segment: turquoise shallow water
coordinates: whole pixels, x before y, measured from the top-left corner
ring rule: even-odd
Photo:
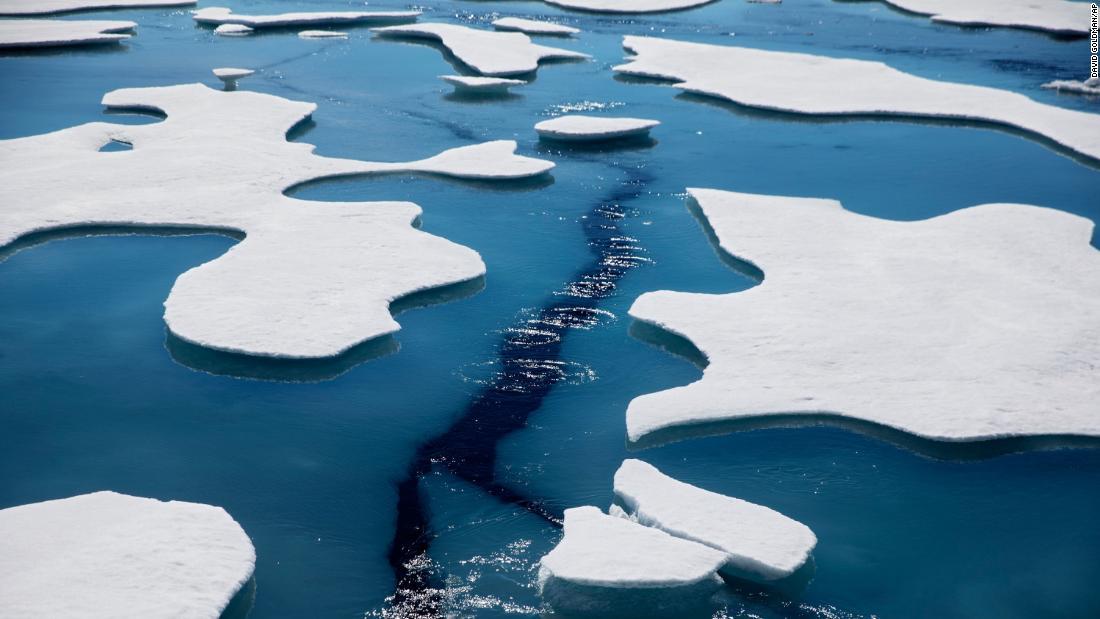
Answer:
[[[311,127],[294,135],[326,155],[385,160],[413,159],[482,139],[517,139],[522,153],[555,160],[552,184],[498,187],[407,177],[330,181],[297,188],[294,196],[318,200],[408,199],[424,207],[423,229],[478,250],[489,268],[483,291],[463,299],[403,313],[397,353],[334,371],[332,380],[305,383],[241,380],[178,364],[166,348],[161,305],[178,273],[222,254],[235,240],[219,236],[106,236],[57,240],[16,252],[0,264],[0,508],[103,489],[222,505],[245,527],[258,552],[253,617],[359,616],[378,612],[396,585],[387,555],[397,524],[397,490],[422,444],[449,430],[500,367],[497,350],[509,327],[546,305],[593,260],[586,226],[603,206],[618,205],[625,216],[617,223],[650,262],[626,272],[598,307],[612,313],[589,330],[571,330],[559,351],[568,373],[530,413],[526,428],[505,436],[492,466],[501,484],[556,511],[578,504],[608,505],[612,473],[625,456],[623,411],[635,395],[696,380],[696,367],[630,336],[626,308],[640,293],[661,288],[724,293],[752,285],[722,264],[683,203],[688,186],[839,199],[851,210],[892,219],[919,219],[980,203],[1004,201],[1044,205],[1100,220],[1100,170],[1009,132],[969,126],[889,121],[830,121],[755,112],[612,77],[610,67],[622,61],[621,35],[632,33],[878,60],[929,77],[1008,88],[1052,104],[1093,111],[1095,102],[1038,89],[1049,79],[1083,77],[1088,44],[1024,32],[959,29],[896,13],[875,2],[787,1],[778,7],[723,0],[698,10],[622,19],[564,12],[533,2],[435,2],[421,21],[484,22],[499,15],[550,15],[586,31],[576,39],[543,42],[593,54],[594,62],[546,65],[515,97],[490,103],[455,100],[436,76],[455,71],[435,46],[372,40],[366,29],[353,29],[348,41],[302,41],[289,31],[239,39],[217,38],[177,10],[109,11],[87,16],[138,21],[138,36],[119,49],[0,55],[0,138],[31,135],[94,120],[145,122],[152,119],[103,115],[98,99],[113,88],[216,81],[209,69],[220,65],[259,68],[241,87],[320,104]],[[1100,608],[1099,449],[1043,451],[959,460],[937,458],[847,429],[768,429],[678,443],[634,454],[685,481],[771,506],[808,524],[820,537],[812,582],[797,594],[732,592],[728,616],[1087,617]],[[433,578],[460,616],[535,611],[532,565],[558,538],[554,526],[437,466],[416,489],[432,538]],[[531,125],[574,107],[662,120],[653,144],[606,152],[563,150],[537,143]],[[237,12],[346,7],[341,2],[240,2]]]

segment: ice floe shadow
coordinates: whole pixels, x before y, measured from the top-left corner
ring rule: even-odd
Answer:
[[[161,225],[123,224],[97,224],[91,225],[79,224],[74,226],[57,227],[23,235],[7,245],[0,247],[0,262],[21,251],[53,241],[87,237],[114,236],[181,236],[214,235],[225,236],[241,242],[245,237],[242,231],[230,228]]]
[[[646,150],[654,147],[660,142],[648,135],[635,135],[617,138],[588,141],[560,139],[544,136],[540,136],[538,145],[534,148],[537,153],[554,155],[565,152],[582,153],[603,153]]]
[[[524,99],[523,95],[517,93],[507,92],[481,92],[473,91],[467,92],[457,91],[453,91],[442,95],[444,100],[458,103],[479,104],[509,102],[519,101]]]
[[[233,597],[221,614],[219,619],[247,619],[253,608],[255,600],[257,586],[254,574],[249,580]]]
[[[392,179],[425,179],[463,186],[486,192],[525,192],[541,190],[554,184],[555,178],[548,172],[529,177],[509,179],[486,179],[464,178],[429,172],[411,172],[403,170],[393,172],[387,171],[363,172],[315,178],[289,187],[282,192],[289,197],[296,197],[297,193],[306,190],[317,190],[320,186],[338,183],[366,182],[385,177]],[[324,203],[329,200],[317,197],[309,197],[310,202]],[[420,216],[412,224],[416,229],[421,227]],[[372,197],[370,201],[383,201],[383,197]]]
[[[190,369],[212,375],[273,382],[304,383],[323,382],[337,378],[360,364],[396,353],[401,345],[391,333],[364,341],[336,356],[314,359],[297,359],[266,357],[216,350],[186,341],[166,329],[165,348],[175,362]],[[485,286],[484,275],[473,279],[441,287],[415,292],[397,299],[390,304],[390,312],[395,317],[407,311],[467,298],[480,292]]]

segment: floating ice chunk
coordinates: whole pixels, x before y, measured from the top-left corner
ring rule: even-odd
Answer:
[[[491,24],[498,30],[523,32],[527,34],[538,35],[546,35],[567,36],[579,33],[579,29],[550,22],[511,17],[494,20]]]
[[[347,38],[349,33],[345,32],[320,30],[306,30],[298,33],[299,38],[309,39],[320,38]]]
[[[255,550],[242,528],[221,507],[180,501],[167,502],[109,492],[95,493],[25,505],[0,510],[0,615],[8,617],[219,617],[236,593],[249,581],[255,566]]]
[[[989,26],[1018,28],[1045,31],[1057,34],[1088,35],[1089,3],[1061,0],[883,0],[888,4],[908,12],[931,16],[931,21],[966,26]]]
[[[214,30],[215,34],[225,36],[245,36],[250,34],[255,30],[251,27],[239,24],[223,24],[218,26]]]
[[[111,44],[127,39],[132,35],[128,32],[136,28],[137,24],[131,21],[67,20],[51,19],[14,19],[12,20],[0,20],[0,48],[25,47],[51,47],[96,44]]]
[[[165,319],[171,332],[187,342],[223,351],[275,357],[312,358],[334,356],[363,341],[398,330],[388,309],[391,302],[412,293],[474,279],[484,274],[484,265],[476,252],[411,227],[421,210],[409,202],[319,203],[288,198],[283,192],[295,185],[325,177],[405,171],[484,179],[531,177],[553,168],[550,162],[514,155],[515,141],[499,141],[452,149],[420,161],[388,163],[317,157],[310,144],[287,142],[285,131],[312,114],[316,105],[253,92],[225,92],[194,84],[167,87],[115,90],[102,99],[108,107],[156,109],[168,114],[165,122],[144,125],[86,124],[38,136],[0,141],[0,247],[32,232],[86,225],[170,226],[240,231],[248,236],[223,256],[180,275],[165,304]],[[134,145],[131,151],[105,154],[97,150],[113,138]]]
[[[806,54],[694,43],[648,37],[626,36],[623,46],[636,55],[614,70],[623,74],[668,79],[684,91],[720,97],[745,106],[807,114],[866,114],[978,120],[1011,126],[1048,138],[1070,150],[1100,160],[1100,115],[1042,104],[1017,93],[985,87],[937,81],[906,74],[879,62],[832,58]]]
[[[1042,84],[1042,88],[1053,89],[1063,92],[1067,92],[1088,95],[1100,95],[1100,79],[1096,78],[1090,78],[1084,81],[1068,80],[1057,80]]]
[[[540,137],[565,141],[587,141],[610,140],[648,135],[650,129],[659,125],[659,121],[649,119],[604,117],[581,115],[566,115],[537,123],[534,127]]]
[[[0,0],[0,15],[42,15],[87,10],[187,6],[196,4],[196,0]]]
[[[614,477],[614,489],[617,501],[630,518],[644,525],[657,528],[679,538],[695,541],[724,552],[727,560],[721,571],[730,576],[765,581],[777,580],[789,576],[806,563],[817,541],[812,531],[806,526],[767,507],[704,490],[668,477],[649,464],[635,459],[624,460]]]
[[[224,83],[226,90],[232,90],[236,89],[237,81],[242,78],[254,74],[254,70],[237,68],[216,68],[211,72]]]
[[[586,506],[565,510],[564,537],[557,546],[540,560],[539,587],[542,598],[558,612],[607,615],[622,609],[634,610],[632,616],[676,616],[678,612],[704,602],[721,584],[716,572],[725,562],[726,554],[701,544],[673,537],[661,531],[638,524],[627,519],[606,515],[594,507]]]
[[[461,61],[482,75],[493,76],[519,75],[535,71],[540,61],[548,59],[588,59],[588,55],[568,50],[534,44],[527,35],[517,32],[498,32],[475,29],[452,24],[427,23],[375,28],[372,31],[387,37],[414,37],[438,40]]]
[[[346,11],[324,12],[300,12],[266,15],[249,15],[233,14],[231,9],[222,7],[206,7],[192,12],[193,19],[199,23],[215,25],[228,24],[240,24],[255,28],[364,23],[385,23],[413,21],[420,15],[421,11]]]
[[[515,86],[526,85],[527,81],[503,78],[444,75],[439,78],[456,87],[454,92],[463,93],[492,94],[497,95],[507,93],[510,87]]]
[[[628,439],[655,442],[684,433],[713,433],[750,418],[777,416],[785,423],[827,415],[862,420],[935,440],[966,441],[1030,435],[1100,435],[1100,253],[1089,244],[1094,225],[1089,220],[1060,211],[1017,204],[986,204],[921,221],[902,222],[878,219],[846,211],[837,201],[688,189],[724,251],[757,266],[767,276],[759,286],[740,293],[715,295],[663,291],[644,294],[631,307],[630,316],[690,340],[709,361],[701,380],[686,386],[637,397],[627,408]]]
[[[590,12],[627,14],[668,12],[688,9],[698,7],[716,1],[714,0],[543,0],[548,4],[574,10]]]

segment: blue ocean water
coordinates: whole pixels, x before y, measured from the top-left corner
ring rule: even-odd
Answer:
[[[103,489],[225,506],[252,537],[258,552],[253,617],[380,616],[396,586],[390,546],[396,533],[422,530],[428,582],[456,617],[538,613],[532,566],[561,533],[540,515],[583,504],[609,505],[613,472],[624,457],[640,457],[682,480],[774,507],[812,527],[820,538],[812,581],[797,592],[731,591],[725,616],[1089,617],[1100,607],[1100,449],[1075,449],[947,458],[849,430],[825,427],[764,429],[628,452],[622,415],[631,397],[698,379],[697,367],[631,336],[626,310],[637,295],[657,288],[724,293],[753,285],[722,264],[683,201],[686,186],[836,199],[857,212],[892,219],[919,219],[986,202],[1034,203],[1100,220],[1099,168],[1009,131],[947,123],[815,119],[751,111],[612,76],[625,33],[879,60],[922,76],[1010,89],[1055,105],[1096,112],[1096,101],[1039,89],[1049,79],[1085,77],[1088,45],[1029,32],[945,27],[874,3],[788,0],[778,6],[723,0],[696,10],[655,16],[613,17],[561,11],[537,2],[439,1],[424,7],[424,20],[485,25],[499,15],[548,16],[586,31],[576,38],[539,41],[592,54],[593,62],[544,65],[533,82],[505,100],[457,100],[435,76],[456,71],[436,45],[372,39],[366,28],[353,28],[347,41],[305,41],[288,31],[225,39],[193,24],[185,10],[102,11],[75,17],[136,20],[139,34],[118,49],[0,54],[0,138],[31,135],[95,120],[149,123],[152,119],[104,114],[98,100],[109,89],[200,81],[217,87],[210,68],[236,65],[260,70],[240,87],[320,104],[312,125],[292,136],[327,155],[374,160],[415,159],[485,139],[517,139],[520,152],[555,161],[552,182],[496,186],[411,177],[345,179],[302,186],[293,195],[312,200],[406,199],[424,207],[423,229],[478,250],[489,267],[483,290],[469,297],[402,313],[398,352],[301,376],[310,382],[239,379],[223,373],[246,371],[192,358],[166,340],[161,305],[177,275],[222,253],[236,241],[218,235],[82,237],[52,240],[6,256],[0,269],[0,508]],[[565,149],[538,143],[531,125],[568,109],[660,119],[653,142],[606,150]],[[552,346],[533,346],[532,359],[514,354],[515,328],[549,315],[589,319]],[[610,251],[633,257],[636,267],[601,275],[604,293],[565,295]],[[301,0],[232,3],[237,12],[356,8],[359,3]],[[628,240],[624,250],[597,234],[606,224]],[[512,386],[513,370],[533,368],[533,383]],[[384,0],[370,8],[405,8]]]

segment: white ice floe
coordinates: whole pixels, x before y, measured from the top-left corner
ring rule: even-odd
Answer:
[[[223,36],[245,36],[254,32],[254,29],[248,26],[237,24],[223,24],[218,26],[214,29],[214,33]]]
[[[196,4],[196,0],[0,0],[0,15],[43,15],[86,10],[189,6]]]
[[[49,47],[96,44],[111,44],[130,38],[130,32],[138,25],[131,21],[67,20],[54,19],[14,19],[0,21],[0,48],[11,47]]]
[[[579,29],[550,22],[511,17],[494,20],[491,24],[498,30],[513,31],[517,31],[535,35],[547,35],[566,36],[575,34],[580,32]]]
[[[871,422],[933,440],[964,441],[1031,435],[1100,435],[1100,253],[1089,244],[1094,225],[1088,219],[1056,210],[1016,204],[986,204],[921,221],[890,221],[848,212],[837,201],[688,189],[724,251],[761,269],[766,277],[760,285],[744,292],[717,295],[662,291],[641,295],[630,308],[630,316],[688,339],[710,360],[701,380],[686,386],[637,397],[628,406],[627,427],[631,442],[660,431],[710,433],[747,418],[778,416],[783,424],[821,414]]]
[[[206,7],[192,12],[193,19],[200,23],[213,25],[230,24],[246,25],[253,28],[343,24],[371,24],[413,21],[420,15],[421,11],[345,11],[323,12],[300,12],[266,15],[253,15],[233,14],[231,9],[222,7]]]
[[[574,10],[590,12],[631,14],[638,13],[653,13],[675,11],[693,8],[708,4],[717,0],[543,0],[548,4]]]
[[[298,33],[299,38],[309,39],[332,38],[347,38],[349,33],[345,32],[320,30],[306,30]]]
[[[109,492],[96,493],[0,509],[0,614],[6,617],[188,617],[216,619],[252,575],[256,559],[253,545],[238,523],[221,507],[180,501],[162,501]]]
[[[556,611],[590,614],[626,606],[633,607],[639,615],[675,616],[676,609],[697,604],[714,592],[721,582],[715,573],[727,560],[723,552],[691,541],[680,539],[624,518],[606,515],[594,506],[566,509],[563,537],[557,546],[540,560],[539,581],[540,594]]]
[[[537,123],[534,128],[541,137],[565,141],[588,141],[611,140],[648,135],[650,129],[661,124],[655,120],[619,117],[602,117],[582,115],[565,115]]]
[[[426,23],[376,28],[372,31],[384,36],[426,38],[439,41],[461,61],[482,75],[493,76],[505,76],[525,74],[536,70],[540,61],[550,59],[588,59],[588,55],[568,50],[534,44],[527,35],[519,32],[499,32],[475,29],[451,24]]]
[[[510,87],[515,86],[526,85],[526,81],[506,78],[482,77],[451,75],[444,75],[439,78],[454,86],[456,92],[486,94],[502,94],[507,93]]]
[[[1038,30],[1059,34],[1089,34],[1089,3],[1066,0],[883,0],[888,4],[908,12],[930,16],[933,21],[964,26],[988,26],[1020,28]]]
[[[1100,95],[1100,78],[1090,78],[1084,81],[1068,80],[1056,80],[1042,84],[1042,88],[1058,90],[1058,91],[1089,95]]]
[[[776,580],[789,576],[806,563],[818,540],[808,527],[767,507],[704,490],[669,477],[647,463],[634,459],[624,461],[614,476],[614,490],[617,501],[624,509],[627,516],[641,524],[659,529],[679,538],[695,541],[726,553],[726,562],[721,571],[731,576],[764,581]]]
[[[399,329],[388,309],[391,302],[410,293],[473,279],[485,273],[478,253],[412,227],[421,209],[409,202],[314,202],[289,198],[282,192],[295,185],[323,177],[394,172],[416,172],[482,179],[531,177],[549,171],[553,163],[514,155],[515,141],[498,141],[452,149],[423,160],[404,163],[379,163],[315,156],[312,145],[286,141],[285,132],[311,115],[316,105],[247,91],[226,92],[192,84],[158,88],[124,89],[107,93],[102,102],[112,108],[146,108],[166,112],[166,121],[145,125],[122,125],[94,122],[38,136],[0,141],[0,247],[30,233],[78,226],[117,225],[235,230],[248,236],[224,255],[179,276],[165,304],[165,319],[172,332],[187,341],[219,350],[277,357],[312,358],[336,355],[358,343]],[[133,150],[99,153],[98,149],[111,140],[130,143]]]
[[[624,47],[636,55],[614,69],[622,74],[669,79],[685,91],[723,98],[742,105],[771,110],[824,115],[862,114],[967,119],[1006,125],[1036,134],[1094,159],[1100,159],[1100,115],[1071,110],[1039,103],[1018,93],[985,87],[931,80],[904,73],[879,62],[677,41],[650,37],[625,36]]]
[[[249,69],[235,68],[216,68],[211,72],[224,83],[226,90],[232,90],[236,88],[239,79],[252,75],[255,71]]]

